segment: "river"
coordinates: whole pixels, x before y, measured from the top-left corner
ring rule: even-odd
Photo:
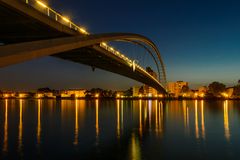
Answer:
[[[223,101],[210,101],[198,100],[180,101],[176,100],[170,101],[144,100],[79,100],[25,99],[6,99],[0,101],[0,159],[122,159],[130,160],[153,159],[161,159],[165,160],[174,159],[240,159],[239,148],[240,150],[240,101],[227,100]]]

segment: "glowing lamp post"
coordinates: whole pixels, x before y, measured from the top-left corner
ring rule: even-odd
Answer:
[[[95,94],[95,98],[99,98],[99,94]]]

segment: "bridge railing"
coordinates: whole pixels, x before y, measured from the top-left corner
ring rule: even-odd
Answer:
[[[68,18],[62,15],[41,1],[37,0],[21,0],[23,1],[27,4],[41,12],[48,16],[52,19],[59,22],[60,23],[65,25],[69,27],[74,30],[78,31],[83,34],[88,35],[89,33],[82,27],[80,27],[74,23]]]
[[[89,35],[90,33],[86,31],[83,27],[80,27],[71,21],[69,18],[62,15],[41,1],[37,0],[21,0],[24,2],[28,5],[36,9],[46,15],[50,18],[78,32],[85,35]],[[105,49],[111,53],[125,61],[130,67],[137,68],[146,74],[150,77],[155,81],[161,85],[159,81],[139,65],[134,63],[133,60],[130,59],[123,54],[116,50],[112,47],[107,44],[108,43],[102,42],[104,43],[100,43],[100,47],[104,48]]]
[[[130,67],[135,67],[142,71],[156,81],[156,82],[160,84],[158,80],[150,74],[144,69],[139,65],[132,62],[134,61],[130,59],[123,54],[116,50],[112,47],[108,45],[104,42],[102,42],[101,44],[100,42],[100,46],[104,48],[110,52],[111,52],[118,57],[122,59],[128,63]]]

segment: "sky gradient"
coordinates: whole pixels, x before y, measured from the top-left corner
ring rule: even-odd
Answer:
[[[236,0],[193,0],[157,0],[142,1],[136,0],[123,0],[119,1],[107,0],[98,1],[80,0],[69,0],[53,1],[46,2],[51,6],[65,15],[71,18],[77,24],[83,26],[91,33],[122,32],[128,32],[141,34],[153,40],[159,48],[166,67],[167,77],[167,81],[174,81],[178,80],[189,81],[192,88],[202,85],[205,85],[213,81],[219,81],[229,85],[236,84],[238,79],[240,79],[239,71],[240,65],[239,61],[240,57],[240,2]],[[97,87],[117,90],[126,89],[133,85],[138,84],[136,81],[111,73],[97,69],[94,73],[90,67],[49,57],[46,57],[0,69],[0,89],[31,90],[46,86],[57,89],[72,88],[88,88]]]

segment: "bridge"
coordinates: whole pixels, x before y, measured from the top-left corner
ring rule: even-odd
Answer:
[[[70,20],[54,10],[42,2],[37,0],[0,0],[0,67],[3,67],[46,56],[51,56],[71,61],[88,65],[94,68],[98,68],[125,76],[148,85],[156,89],[162,93],[166,93],[165,85],[166,83],[166,74],[164,64],[157,46],[149,39],[141,35],[129,33],[117,33],[91,34],[81,27],[77,25]],[[121,41],[137,45],[145,49],[153,59],[156,65],[158,76],[154,76],[147,71],[133,60],[129,58],[109,45],[107,43],[113,41]]]

